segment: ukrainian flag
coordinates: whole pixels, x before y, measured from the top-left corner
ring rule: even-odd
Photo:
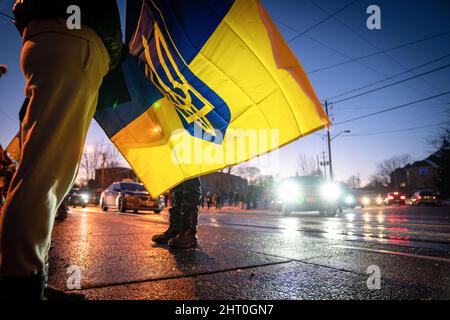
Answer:
[[[129,53],[119,68],[107,77],[101,90],[96,119],[130,164],[151,195],[156,196],[187,179],[215,171],[250,159],[278,148],[330,124],[312,87],[300,63],[281,36],[267,12],[258,0],[144,0],[140,12],[140,16],[129,43]]]
[[[7,152],[12,159],[18,162],[20,162],[21,151],[20,132],[20,130],[14,137],[11,141],[7,147],[5,151]]]

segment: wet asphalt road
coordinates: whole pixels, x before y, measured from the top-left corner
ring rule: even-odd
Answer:
[[[103,213],[97,208],[71,209],[67,221],[56,222],[53,235],[54,245],[50,253],[50,287],[67,291],[67,282],[73,285],[73,270],[79,270],[81,275],[80,288],[74,291],[84,293],[89,299],[450,299],[450,207],[416,207],[404,206],[348,209],[334,218],[323,218],[314,213],[293,213],[287,217],[276,211],[243,211],[233,208],[219,210],[202,211],[199,230],[200,247],[189,250],[174,250],[152,244],[151,235],[166,230],[167,213],[120,214],[114,211]]]

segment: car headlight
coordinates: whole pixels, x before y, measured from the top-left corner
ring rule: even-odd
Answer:
[[[340,197],[342,192],[340,186],[335,183],[331,182],[328,182],[322,186],[321,191],[322,196],[326,201],[333,202],[337,201]]]
[[[378,205],[382,204],[383,200],[381,197],[377,197],[376,202],[377,202],[377,206]]]
[[[370,204],[370,200],[369,197],[363,197],[362,200],[362,204],[364,205],[368,205]]]
[[[84,202],[88,202],[89,198],[89,195],[87,194],[82,194],[81,197]]]
[[[344,199],[345,204],[350,205],[354,204],[355,202],[355,198],[351,195],[347,195]]]
[[[279,196],[282,200],[287,202],[295,200],[300,194],[300,189],[298,185],[292,181],[286,181],[279,186],[278,193]]]

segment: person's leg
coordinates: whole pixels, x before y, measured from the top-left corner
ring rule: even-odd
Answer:
[[[26,81],[25,93],[31,99],[22,125],[21,132],[23,144],[20,164],[12,180],[0,222],[0,276],[2,283],[6,279],[39,275],[43,273],[56,211],[75,178],[86,135],[95,110],[99,86],[108,70],[109,60],[108,54],[101,40],[91,29],[84,27],[80,30],[70,31],[66,29],[65,21],[49,20],[31,23],[25,32],[21,62]],[[54,29],[58,32],[44,32]]]
[[[181,208],[182,196],[182,186],[178,185],[170,191],[172,196],[171,208],[169,208],[169,225],[167,230],[160,234],[157,234],[152,237],[152,241],[158,244],[164,245],[168,244],[169,240],[176,237],[179,233],[181,228],[181,223],[180,218],[181,214],[180,212]]]
[[[193,178],[182,183],[182,196],[180,218],[180,224],[179,234],[174,238],[170,239],[168,243],[172,248],[179,249],[185,249],[193,247],[198,244],[197,235],[197,229],[201,190],[201,186],[198,178]]]

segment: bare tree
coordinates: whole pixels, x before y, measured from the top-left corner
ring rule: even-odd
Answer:
[[[80,169],[78,175],[78,181],[86,184],[90,180],[95,180],[95,170],[101,166],[102,160],[102,153],[101,149],[94,146],[87,146],[84,151],[82,157],[80,164]]]
[[[377,164],[377,170],[376,175],[379,181],[380,181],[384,184],[390,184],[390,174],[397,169],[401,168],[405,166],[412,161],[412,157],[406,153],[402,155],[398,155],[382,161]]]
[[[218,175],[216,176],[212,176],[212,182],[217,189],[221,194],[225,194],[227,190],[230,187],[231,183],[229,178],[228,180],[226,175],[225,177],[223,176]]]
[[[437,184],[438,189],[441,193],[441,196],[445,197],[450,198],[450,120],[447,125],[440,127],[435,135],[430,139],[431,144],[434,148],[433,152],[435,152],[436,158],[436,162],[439,167],[438,171]],[[450,110],[448,114],[450,117]]]
[[[359,176],[355,175],[353,175],[349,177],[346,183],[350,188],[359,188],[360,186],[360,180]]]
[[[110,168],[119,167],[124,165],[124,161],[122,156],[116,147],[112,145],[109,145],[105,147],[104,155],[105,153],[105,162],[104,167],[106,168]]]
[[[383,188],[385,184],[379,176],[375,174],[376,175],[371,175],[369,178],[369,183],[364,187],[366,188],[375,189],[379,189]]]
[[[438,157],[439,171],[437,185],[441,193],[444,197],[450,198],[450,130],[448,130],[446,134],[442,136],[442,140],[441,145],[439,149],[439,159]]]
[[[85,185],[91,180],[95,180],[96,169],[105,168],[111,168],[123,166],[124,162],[123,158],[116,148],[112,145],[101,142],[94,145],[89,145],[85,147],[80,164],[80,168],[77,179],[77,182]]]
[[[450,120],[443,122],[434,132],[434,133],[427,137],[423,139],[426,144],[430,147],[429,152],[434,152],[438,149],[440,149],[444,140],[449,140],[450,142]],[[446,119],[450,119],[450,109],[448,109],[446,113],[447,115]],[[450,102],[448,104],[450,107]]]
[[[231,166],[226,168],[225,168],[220,171],[223,173],[225,173],[230,174],[235,173],[237,167],[238,169],[238,166]]]
[[[297,158],[297,167],[296,165],[297,174],[302,176],[321,175],[321,171],[319,167],[318,166],[317,161],[314,157],[308,156],[304,153],[300,153]]]
[[[256,183],[258,179],[261,174],[261,170],[260,169],[256,167],[244,166],[240,166],[236,169],[236,173],[240,176],[247,180],[250,184],[252,184]]]

